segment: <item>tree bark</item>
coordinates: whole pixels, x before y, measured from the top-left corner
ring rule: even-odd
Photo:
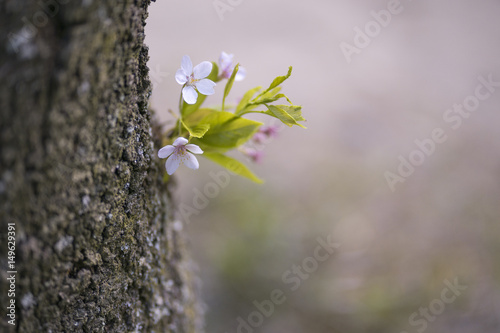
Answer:
[[[1,332],[200,332],[201,328],[188,261],[184,255],[179,222],[175,222],[173,205],[167,184],[162,179],[164,170],[156,156],[153,142],[157,139],[147,101],[151,91],[147,67],[148,51],[144,43],[144,28],[149,0],[42,0],[0,0],[0,139],[0,211],[2,240],[0,249],[2,318],[0,328]],[[9,324],[5,309],[10,304],[8,271],[15,271],[15,326]],[[14,224],[16,242],[14,266],[9,266],[7,251],[7,223]]]

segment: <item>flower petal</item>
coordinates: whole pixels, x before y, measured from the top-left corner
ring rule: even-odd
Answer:
[[[195,89],[191,86],[185,86],[182,90],[182,95],[185,102],[189,104],[195,104],[197,100],[198,94]]]
[[[203,153],[202,149],[198,146],[194,144],[189,144],[185,145],[186,149],[190,152],[196,154],[203,154]]]
[[[252,141],[257,142],[255,143],[261,144],[265,142],[267,138],[267,137],[264,133],[258,132],[257,133],[256,132],[252,138]]]
[[[188,142],[188,140],[182,137],[178,137],[174,142],[173,145],[174,146],[176,147],[182,145],[186,145]]]
[[[223,71],[227,71],[232,64],[233,60],[233,54],[228,54],[224,52],[222,52],[219,58],[219,61],[220,67]]]
[[[219,58],[219,63],[222,64],[227,63],[231,63],[234,55],[233,54],[229,54],[223,51],[222,51]]]
[[[235,77],[235,81],[239,81],[243,80],[246,76],[246,69],[243,67],[239,67],[238,72],[237,72]]]
[[[186,75],[191,75],[191,74],[193,71],[193,67],[192,62],[189,56],[185,55],[186,56],[183,56],[181,63],[181,67],[184,71]]]
[[[204,61],[193,68],[195,69],[193,69],[194,78],[198,80],[206,78],[211,72],[213,66],[211,62],[207,61]]]
[[[168,158],[165,164],[166,169],[168,174],[171,175],[176,171],[180,164],[181,160],[179,157],[179,155],[174,153]]]
[[[195,83],[195,85],[197,89],[201,94],[206,95],[211,95],[215,93],[214,88],[216,85],[214,82],[208,79],[203,79]]]
[[[168,145],[162,148],[158,151],[158,157],[161,158],[166,158],[172,154],[174,152],[175,148],[173,145]]]
[[[195,156],[192,154],[188,152],[186,154],[184,159],[183,162],[187,167],[195,170],[199,168],[199,163]]]
[[[181,68],[182,69],[178,69],[175,75],[176,82],[182,85],[186,83],[188,81],[188,77],[186,77],[190,74],[186,74],[184,70]]]
[[[262,159],[264,154],[263,152],[253,148],[248,148],[243,150],[243,153],[249,157],[252,161],[256,163],[260,163]]]

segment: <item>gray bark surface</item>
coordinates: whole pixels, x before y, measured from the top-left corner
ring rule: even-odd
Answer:
[[[188,263],[184,258],[182,239],[173,217],[173,206],[168,183],[163,182],[163,166],[155,155],[158,145],[156,131],[152,129],[148,99],[151,91],[147,67],[148,51],[144,43],[144,28],[149,0],[124,1],[60,0],[33,1],[23,0],[0,0],[0,197],[1,241],[0,258],[1,270],[0,297],[2,309],[1,332],[200,332],[200,326]],[[9,325],[5,313],[8,300],[6,239],[7,223],[16,223],[16,326]]]

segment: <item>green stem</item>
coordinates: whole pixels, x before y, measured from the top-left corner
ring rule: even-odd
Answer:
[[[241,112],[235,115],[240,116],[242,116],[248,113],[259,113],[264,114],[267,112],[265,111],[260,111],[250,110],[252,111],[247,111]]]
[[[183,105],[183,101],[182,90],[181,90],[179,102],[179,116],[178,123],[179,121],[178,131],[179,137],[181,133],[182,124],[181,126],[182,113]],[[184,89],[184,86],[183,87]]]

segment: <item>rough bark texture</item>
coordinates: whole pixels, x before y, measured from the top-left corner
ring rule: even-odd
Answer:
[[[146,64],[149,55],[143,43],[145,22],[149,0],[126,1],[93,0],[0,0],[0,196],[1,240],[0,259],[2,277],[0,295],[2,311],[1,332],[200,332],[196,308],[179,235],[179,222],[174,222],[172,205],[167,186],[162,180],[163,169],[155,154],[148,101],[150,86]],[[4,310],[8,303],[6,278],[7,260],[5,236],[8,222],[16,224],[16,326],[8,325]]]

